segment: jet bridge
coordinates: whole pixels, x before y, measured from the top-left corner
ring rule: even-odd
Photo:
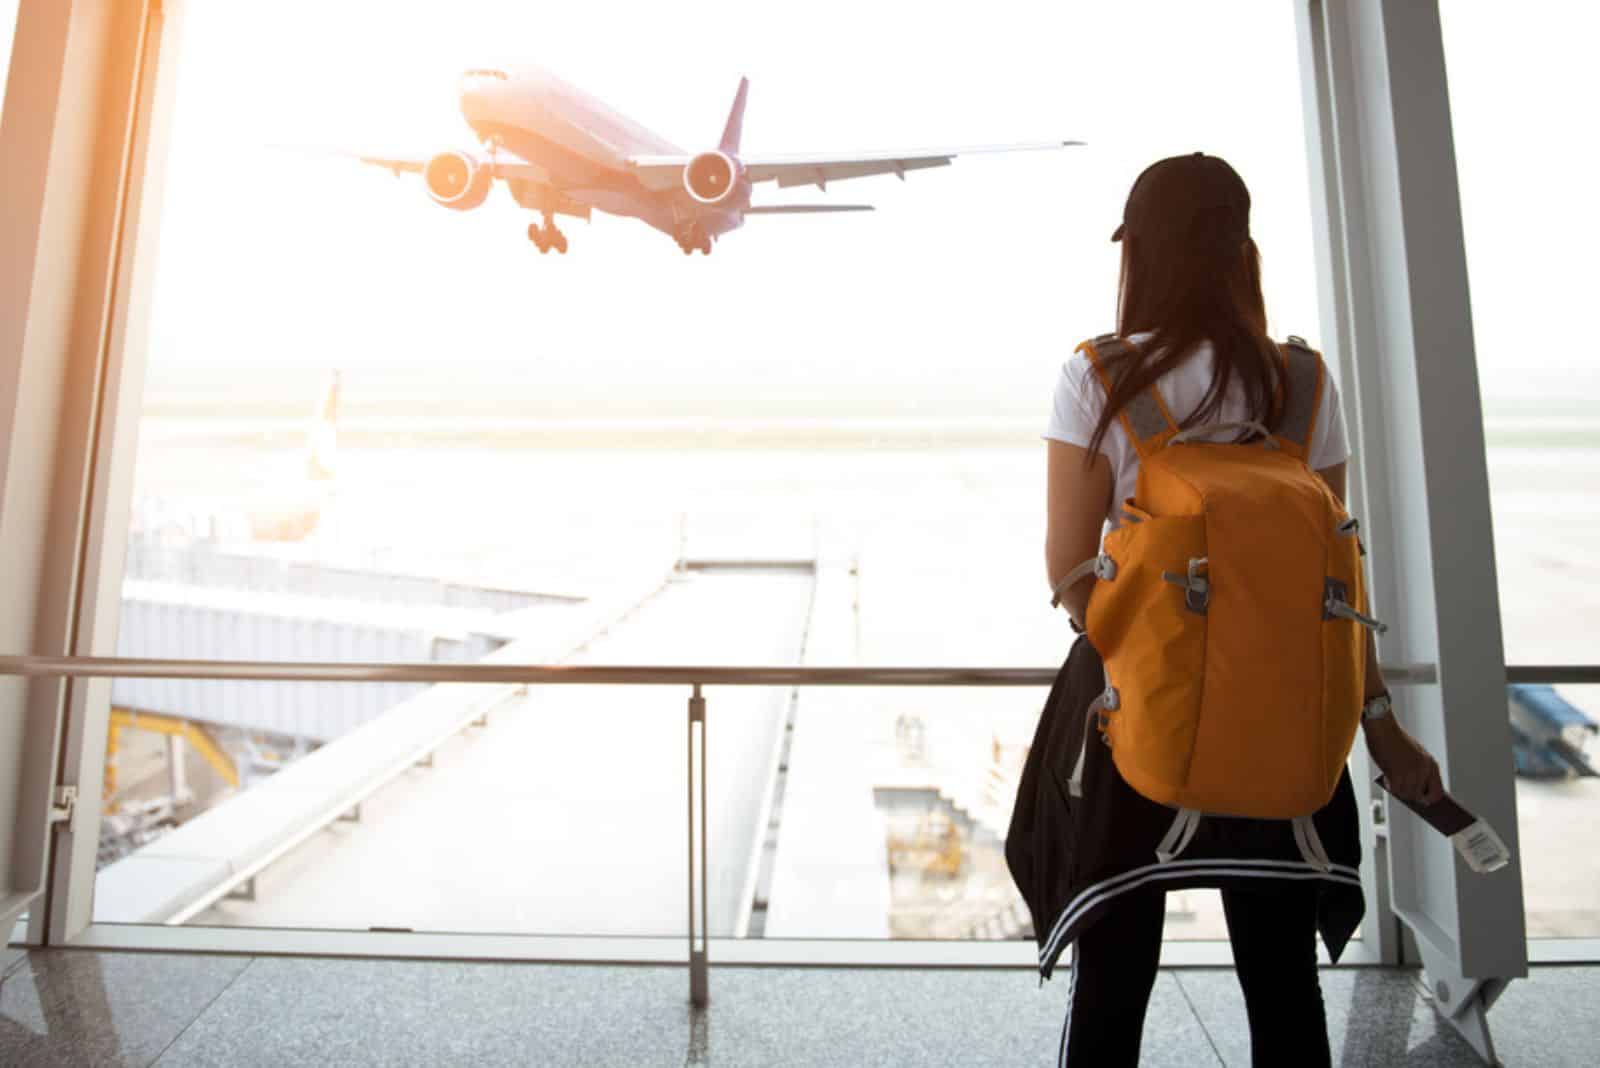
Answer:
[[[677,933],[683,918],[681,828],[681,719],[646,688],[554,687],[527,694],[522,687],[442,684],[417,693],[275,775],[101,871],[96,884],[95,918],[104,922],[644,935]],[[704,655],[695,635],[732,612],[744,620],[737,640],[719,654],[755,664],[794,663],[806,633],[813,582],[810,566],[721,560],[638,577],[573,616],[570,628],[517,638],[482,659],[488,663],[666,662]],[[791,695],[785,688],[750,687],[718,694],[708,772],[718,804],[709,816],[717,848],[707,888],[721,935],[748,922],[747,902],[758,865]],[[594,884],[615,888],[602,894],[576,891]],[[568,869],[582,878],[551,877]]]

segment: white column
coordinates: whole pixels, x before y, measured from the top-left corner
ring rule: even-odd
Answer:
[[[1393,628],[1380,644],[1385,662],[1437,663],[1439,683],[1396,693],[1402,721],[1439,759],[1449,790],[1492,824],[1515,852],[1517,822],[1481,408],[1472,333],[1455,161],[1437,6],[1425,0],[1306,0],[1301,18],[1301,37],[1319,213],[1327,230],[1319,244],[1324,316],[1334,335],[1326,340],[1341,366],[1357,446],[1351,478],[1370,538],[1376,607]],[[1387,805],[1387,885],[1373,904],[1388,903],[1415,938],[1440,1008],[1486,1057],[1490,1048],[1483,1014],[1509,979],[1527,972],[1520,867],[1477,876],[1458,863],[1448,842],[1398,805]]]

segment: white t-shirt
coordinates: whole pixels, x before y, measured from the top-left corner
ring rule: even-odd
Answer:
[[[1046,438],[1087,448],[1106,399],[1105,391],[1086,354],[1077,351],[1064,364],[1058,381]],[[1189,355],[1156,383],[1168,410],[1179,423],[1199,407],[1213,380],[1213,349],[1208,341],[1193,348]],[[1344,462],[1350,457],[1337,385],[1331,371],[1324,376],[1324,385],[1307,458],[1308,465],[1315,471]],[[1112,421],[1101,443],[1101,452],[1109,459],[1115,478],[1114,503],[1107,521],[1113,529],[1122,523],[1121,503],[1133,496],[1140,459],[1119,419]],[[1243,421],[1248,415],[1242,384],[1235,379],[1211,423]],[[1151,334],[1135,334],[1129,339],[1137,343],[1147,340]]]

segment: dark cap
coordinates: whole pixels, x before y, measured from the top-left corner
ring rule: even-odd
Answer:
[[[1137,178],[1131,189],[1124,209],[1123,222],[1112,235],[1112,241],[1120,241],[1126,232],[1141,233],[1162,229],[1188,234],[1195,222],[1204,215],[1215,214],[1219,222],[1215,237],[1242,244],[1249,235],[1249,193],[1242,180],[1230,165],[1220,158],[1196,152],[1191,154],[1163,159],[1147,167]]]

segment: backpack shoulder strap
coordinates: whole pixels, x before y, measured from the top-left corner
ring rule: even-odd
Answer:
[[[1279,348],[1283,373],[1280,385],[1283,407],[1282,417],[1274,436],[1281,448],[1301,460],[1307,460],[1321,404],[1326,372],[1322,357],[1301,338],[1291,335]]]
[[[1122,427],[1142,460],[1162,448],[1178,431],[1178,426],[1168,410],[1156,384],[1152,383],[1145,391],[1133,398],[1118,414]],[[1133,352],[1136,348],[1130,342],[1113,334],[1106,334],[1078,345],[1078,351],[1085,352],[1109,399],[1112,392],[1112,382],[1106,367],[1111,362]]]

